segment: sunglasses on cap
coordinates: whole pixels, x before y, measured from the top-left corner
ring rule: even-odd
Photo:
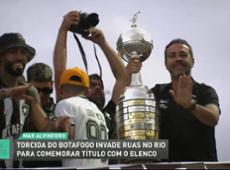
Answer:
[[[36,88],[40,94],[41,91],[43,94],[50,94],[54,91],[53,90],[52,88],[45,87],[43,88]]]

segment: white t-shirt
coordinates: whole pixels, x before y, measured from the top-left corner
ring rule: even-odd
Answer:
[[[85,140],[108,139],[108,131],[103,113],[98,109],[96,105],[87,99],[82,97],[77,96],[62,100],[57,104],[55,110],[56,117],[65,116],[71,117],[75,124],[75,139],[80,140]],[[102,159],[63,159],[61,164],[65,167],[104,167],[108,165],[108,162]]]

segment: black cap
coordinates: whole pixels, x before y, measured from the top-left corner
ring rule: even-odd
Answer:
[[[29,45],[27,44],[26,44],[25,40],[21,34],[17,33],[7,33],[3,34],[0,38],[0,53],[6,52],[8,50],[12,48],[18,47],[22,47],[26,48],[26,49],[28,52],[28,62],[34,57],[35,53],[35,49]]]

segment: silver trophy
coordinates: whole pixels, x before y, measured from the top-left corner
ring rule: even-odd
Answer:
[[[156,104],[154,95],[148,88],[148,87],[142,84],[141,76],[140,72],[132,74],[131,83],[127,88],[119,100],[116,110],[116,114],[117,128],[118,139],[158,139],[158,116],[156,110]],[[128,62],[130,59],[134,58],[139,60],[142,62],[146,60],[150,55],[153,48],[153,41],[150,34],[143,30],[137,27],[136,23],[139,12],[136,13],[131,21],[131,28],[126,32],[121,34],[117,42],[117,49],[124,60]]]

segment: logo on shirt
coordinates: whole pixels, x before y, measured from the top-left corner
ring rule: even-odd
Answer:
[[[25,104],[23,104],[22,107],[22,112],[25,117],[27,117],[27,116],[29,113],[29,105]]]
[[[159,108],[162,109],[167,109],[168,107],[169,100],[168,99],[166,100],[161,99],[159,102]]]

